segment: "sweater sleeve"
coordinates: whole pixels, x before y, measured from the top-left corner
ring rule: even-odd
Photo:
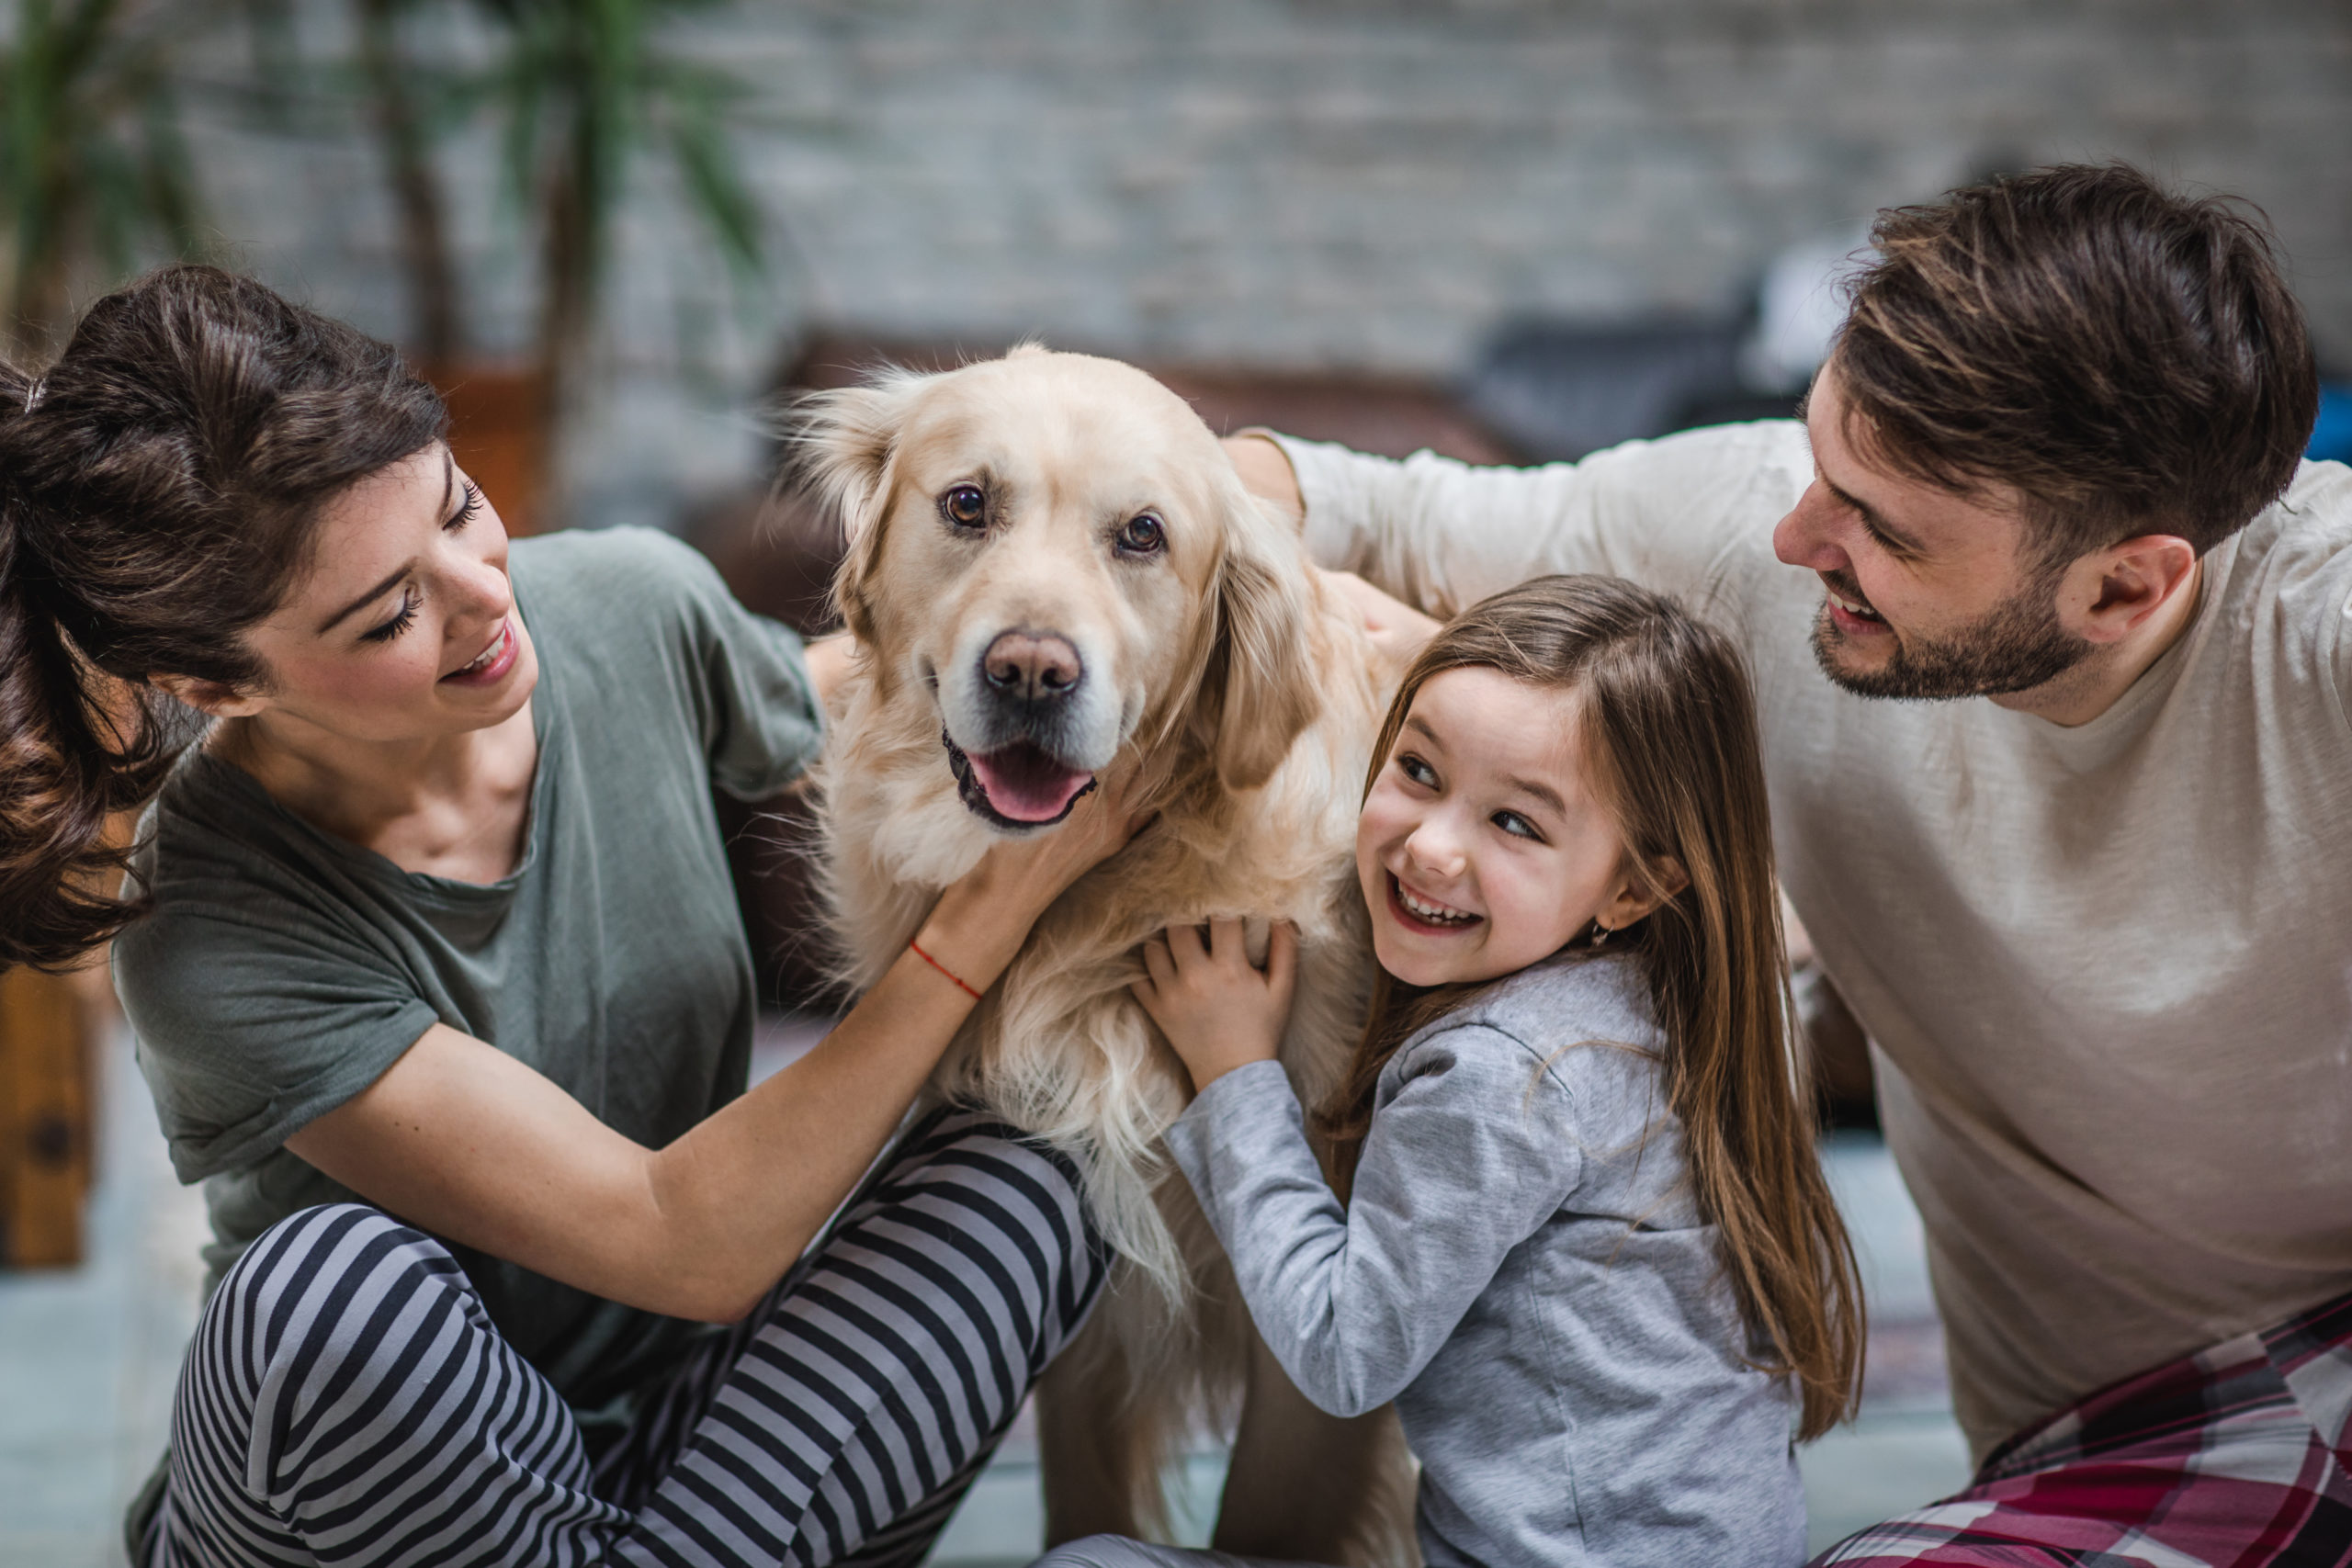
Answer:
[[[1325,1182],[1305,1136],[1301,1109],[1277,1063],[1238,1067],[1209,1085],[1170,1131],[1170,1143],[1235,1267],[1240,1288],[1261,1334],[1304,1395],[1329,1415],[1353,1416],[1389,1402],[1428,1366],[1514,1247],[1534,1233],[1576,1188],[1581,1168],[1567,1091],[1533,1052],[1513,1037],[1484,1025],[1466,1025],[1428,1036],[1396,1066],[1396,1090],[1376,1111],[1344,1211]]]
[[[1398,461],[1333,446],[1277,436],[1296,475],[1306,507],[1306,538],[1317,564],[1352,571],[1434,615],[1448,616],[1504,588],[1552,572],[1615,575],[1702,607],[1728,585],[1738,595],[1752,585],[1756,567],[1770,567],[1771,529],[1810,479],[1810,454],[1802,424],[1772,420],[1633,442],[1568,463],[1525,468],[1475,467],[1425,451]]]

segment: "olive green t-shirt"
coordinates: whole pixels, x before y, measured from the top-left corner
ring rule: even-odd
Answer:
[[[523,540],[511,547],[511,581],[542,670],[532,706],[539,750],[524,853],[511,875],[488,886],[409,873],[285,811],[243,771],[198,750],[175,771],[157,803],[137,870],[156,907],[116,942],[115,976],[180,1179],[204,1182],[214,1233],[207,1290],[264,1229],[300,1209],[354,1197],[282,1146],[288,1136],[374,1082],[435,1021],[487,1041],[546,1076],[616,1131],[651,1148],[665,1145],[743,1091],[756,1006],[752,965],[710,795],[713,784],[743,799],[770,795],[795,777],[818,750],[820,721],[794,634],[741,608],[703,557],[664,535],[634,529]],[[609,1404],[668,1369],[694,1332],[690,1325],[622,1306],[466,1248],[453,1247],[499,1330],[583,1414]]]

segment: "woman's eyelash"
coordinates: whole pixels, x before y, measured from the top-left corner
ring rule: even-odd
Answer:
[[[482,498],[481,491],[469,479],[464,482],[465,498],[463,504],[444,525],[446,530],[453,532],[462,529],[477,515],[481,508]]]
[[[418,605],[413,593],[405,595],[401,608],[392,618],[382,625],[362,634],[360,640],[371,643],[389,642],[407,630],[415,621]]]

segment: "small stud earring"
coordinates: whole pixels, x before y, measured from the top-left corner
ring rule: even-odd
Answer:
[[[1596,918],[1593,932],[1590,938],[1590,946],[1597,948],[1604,944],[1610,936],[1613,933],[1611,929],[1602,925]]]

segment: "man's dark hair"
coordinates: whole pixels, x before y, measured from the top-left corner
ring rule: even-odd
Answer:
[[[2064,562],[2142,533],[2173,533],[2204,553],[2245,524],[2290,483],[2316,415],[2317,377],[2303,320],[2261,214],[2227,197],[2176,196],[2131,166],[2059,165],[1954,190],[1941,203],[1883,210],[1871,233],[1880,258],[1850,286],[1850,314],[1833,357],[1846,395],[1850,439],[1900,473],[1964,492],[2001,483],[2019,490],[2044,562]]]

